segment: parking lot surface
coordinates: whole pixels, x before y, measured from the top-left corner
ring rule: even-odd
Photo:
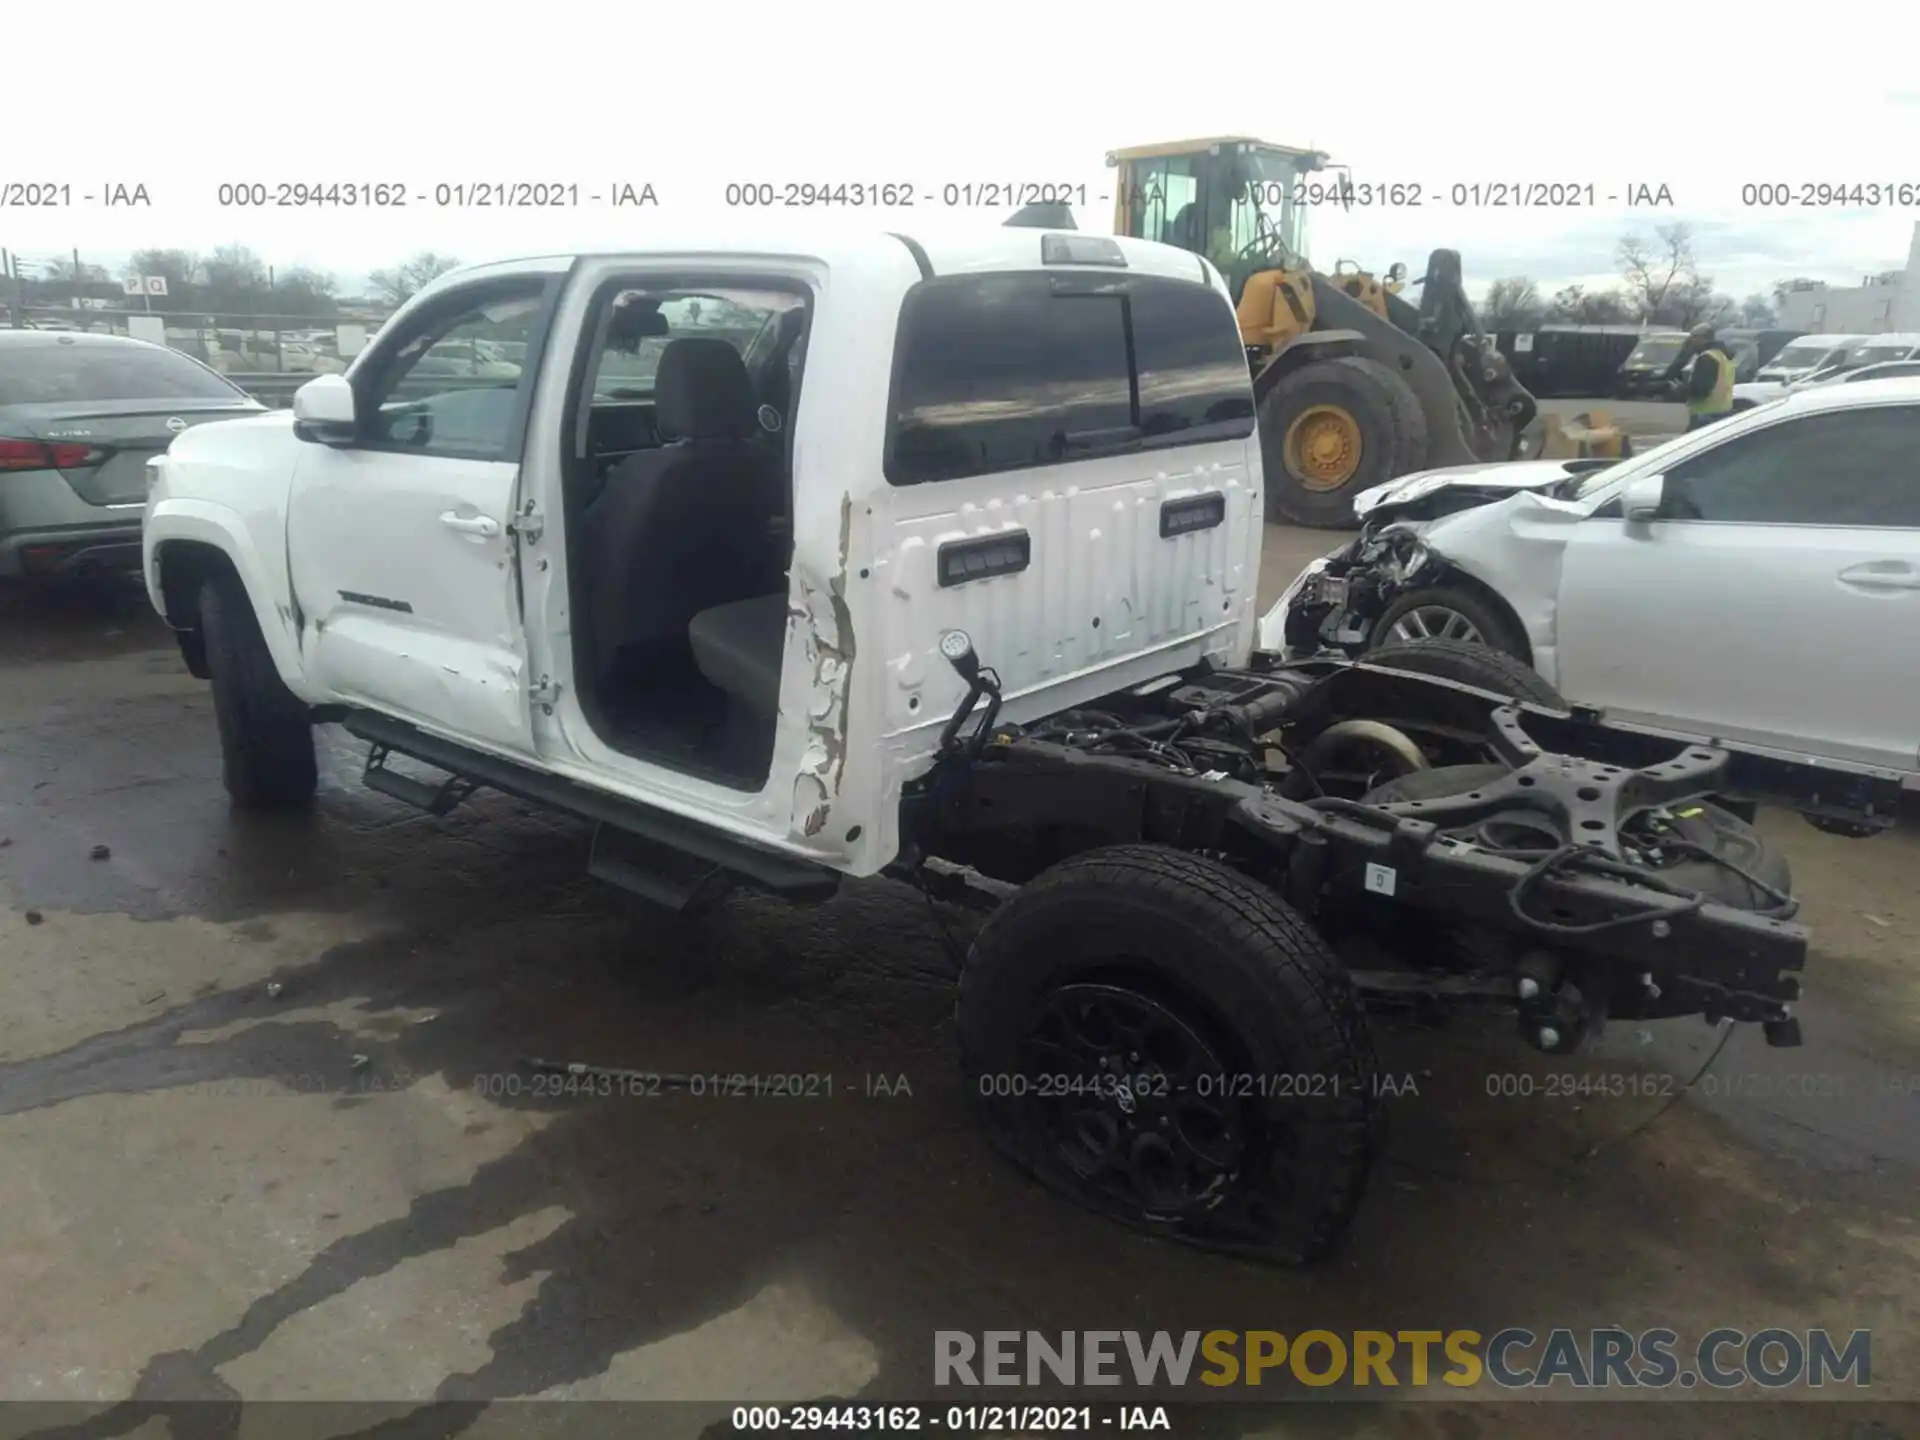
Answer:
[[[309,818],[261,820],[231,814],[222,791],[211,701],[134,591],[33,596],[0,592],[0,1360],[0,1399],[84,1402],[91,1434],[149,1433],[141,1404],[178,1399],[392,1401],[488,1433],[476,1403],[502,1396],[729,1401],[931,1396],[934,1330],[1673,1327],[1871,1329],[1874,1409],[1804,1395],[1793,1405],[1698,1403],[1491,1413],[1482,1391],[1400,1395],[1390,1407],[1295,1405],[1265,1420],[1221,1418],[1219,1434],[1408,1437],[1917,1434],[1898,1402],[1920,1400],[1920,999],[1914,833],[1846,842],[1780,814],[1762,820],[1790,857],[1814,937],[1801,1050],[1770,1050],[1742,1029],[1689,1091],[1720,1033],[1696,1020],[1613,1030],[1573,1068],[1597,1076],[1675,1076],[1659,1094],[1547,1093],[1564,1066],[1521,1048],[1504,1025],[1382,1029],[1383,1070],[1412,1084],[1390,1101],[1391,1141],[1349,1244],[1321,1268],[1290,1273],[1166,1245],[1088,1217],[1029,1185],[988,1152],[950,1057],[951,961],[941,926],[918,894],[890,882],[859,882],[813,911],[742,895],[701,920],[668,920],[584,879],[585,831],[493,795],[435,821],[359,787],[360,747],[325,729],[321,803]],[[542,1093],[531,1056],[696,1075],[812,1076],[810,1099],[700,1093],[609,1099]],[[1338,536],[1272,528],[1262,577],[1268,599]],[[726,1415],[718,1403],[674,1413],[691,1434]]]

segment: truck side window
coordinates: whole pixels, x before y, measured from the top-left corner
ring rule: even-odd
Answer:
[[[516,460],[508,450],[531,378],[523,363],[542,310],[544,286],[525,282],[477,298],[469,305],[437,310],[419,317],[365,382],[360,402],[366,415],[362,443],[372,448],[481,460]]]
[[[1181,445],[1241,439],[1253,433],[1255,408],[1251,380],[1233,311],[1220,293],[1199,283],[1139,275],[1093,283],[1077,272],[970,275],[923,280],[906,298],[900,323],[885,474],[892,485],[911,485]]]

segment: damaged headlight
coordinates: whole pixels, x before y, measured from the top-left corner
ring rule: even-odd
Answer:
[[[1331,576],[1323,568],[1309,570],[1300,577],[1294,598],[1299,604],[1344,606],[1348,593],[1348,580],[1343,576]]]
[[[1429,549],[1419,540],[1407,537],[1392,546],[1380,567],[1382,578],[1394,585],[1402,584],[1423,569],[1431,557]]]

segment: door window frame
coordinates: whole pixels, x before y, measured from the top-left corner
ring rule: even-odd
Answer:
[[[419,307],[406,310],[403,325],[375,338],[347,376],[355,395],[356,424],[352,450],[485,463],[520,463],[539,376],[569,272],[524,272],[505,276],[491,276],[447,289]],[[385,385],[399,353],[422,335],[483,305],[537,291],[539,299],[528,336],[512,414],[506,434],[496,454],[407,445],[373,437],[370,423],[380,410],[373,391]]]

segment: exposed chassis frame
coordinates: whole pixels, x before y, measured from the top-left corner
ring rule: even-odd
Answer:
[[[1619,830],[1636,812],[1726,793],[1737,767],[1729,753],[1613,729],[1589,713],[1561,713],[1436,678],[1330,660],[1257,670],[1200,672],[1164,695],[1167,714],[1208,705],[1246,720],[1250,734],[1279,715],[1311,732],[1344,715],[1416,716],[1423,731],[1480,736],[1514,769],[1483,789],[1444,799],[1371,806],[1332,798],[1291,799],[1219,772],[1199,774],[1020,734],[974,729],[906,800],[904,870],[931,856],[1018,884],[1075,849],[1144,841],[1215,854],[1266,881],[1304,915],[1335,909],[1386,924],[1423,912],[1444,925],[1494,930],[1513,941],[1520,957],[1506,991],[1524,1020],[1571,1038],[1595,1015],[1693,1014],[1763,1024],[1770,1045],[1798,1044],[1793,1011],[1809,939],[1787,905],[1774,915],[1743,910],[1662,886],[1656,873],[1625,864]],[[1538,816],[1571,841],[1552,857],[1506,853],[1445,833],[1514,811]],[[1409,975],[1354,977],[1363,990],[1464,998],[1463,977],[1434,976],[1425,988]]]

